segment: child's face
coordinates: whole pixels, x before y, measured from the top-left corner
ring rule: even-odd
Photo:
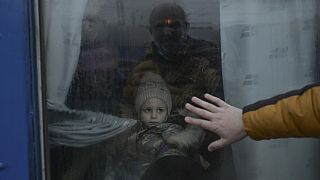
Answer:
[[[140,113],[141,118],[140,116],[142,122],[148,127],[154,126],[166,121],[167,117],[167,108],[164,102],[161,100],[157,98],[150,98],[142,105]]]

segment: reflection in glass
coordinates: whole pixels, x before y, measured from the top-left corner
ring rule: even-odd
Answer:
[[[192,96],[201,96],[205,93],[211,93],[223,99],[223,92],[220,53],[219,28],[219,4],[215,1],[203,0],[203,3],[188,1],[181,3],[160,3],[156,1],[139,0],[134,2],[127,0],[89,0],[81,3],[57,1],[45,4],[46,8],[51,10],[44,22],[48,24],[56,22],[57,27],[63,27],[61,33],[56,33],[58,38],[47,38],[45,44],[60,44],[60,61],[55,61],[55,53],[46,55],[47,70],[48,94],[53,94],[48,99],[50,103],[48,110],[50,151],[51,155],[51,179],[103,179],[107,180],[138,179],[217,179],[234,175],[230,147],[211,153],[207,152],[207,146],[216,136],[199,128],[185,124],[183,118],[191,113],[183,108]],[[81,43],[68,39],[75,34]],[[225,162],[229,162],[230,169],[224,170]],[[50,52],[52,46],[47,45],[46,53]],[[55,30],[47,29],[47,36]],[[71,46],[74,51],[67,51]],[[70,57],[74,59],[71,64]],[[59,82],[52,86],[53,82]]]

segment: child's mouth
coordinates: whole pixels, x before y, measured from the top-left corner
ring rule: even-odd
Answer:
[[[148,122],[149,125],[156,125],[160,123],[157,122]]]

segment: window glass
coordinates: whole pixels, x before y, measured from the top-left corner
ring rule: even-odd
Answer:
[[[211,153],[207,151],[208,144],[219,137],[200,128],[187,125],[184,121],[185,116],[195,116],[184,108],[193,95],[202,98],[204,93],[210,93],[240,108],[253,102],[287,91],[299,88],[320,79],[319,42],[319,2],[315,0],[240,0],[172,0],[168,1],[148,0],[44,0],[41,4],[41,31],[43,43],[46,80],[47,111],[48,137],[50,156],[50,175],[52,180],[75,179],[111,180],[160,179],[296,179],[319,179],[319,148],[319,141],[312,139],[269,140],[257,143],[248,138],[232,146]]]
[[[183,121],[186,115],[193,116],[184,107],[193,96],[203,97],[203,93],[210,93],[224,99],[220,44],[220,1],[213,0],[165,2],[145,0],[134,1],[124,0],[95,0],[45,1],[43,5],[43,23],[47,84],[51,179],[100,179],[115,180],[154,179],[197,179],[229,177],[234,175],[231,148],[227,147],[219,151],[208,153],[207,144],[219,137],[198,127],[188,125]]]

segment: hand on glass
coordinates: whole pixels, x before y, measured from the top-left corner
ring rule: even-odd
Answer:
[[[204,101],[196,97],[192,97],[191,101],[199,107],[196,107],[188,103],[186,105],[186,109],[193,113],[198,115],[204,119],[200,119],[189,117],[185,117],[185,121],[190,124],[197,125],[203,128],[213,132],[220,136],[220,139],[212,142],[208,145],[208,150],[211,151],[221,148],[234,142],[238,141],[243,138],[247,135],[244,129],[242,118],[242,110],[228,104],[222,100],[209,94],[205,94],[204,96],[207,101]]]

